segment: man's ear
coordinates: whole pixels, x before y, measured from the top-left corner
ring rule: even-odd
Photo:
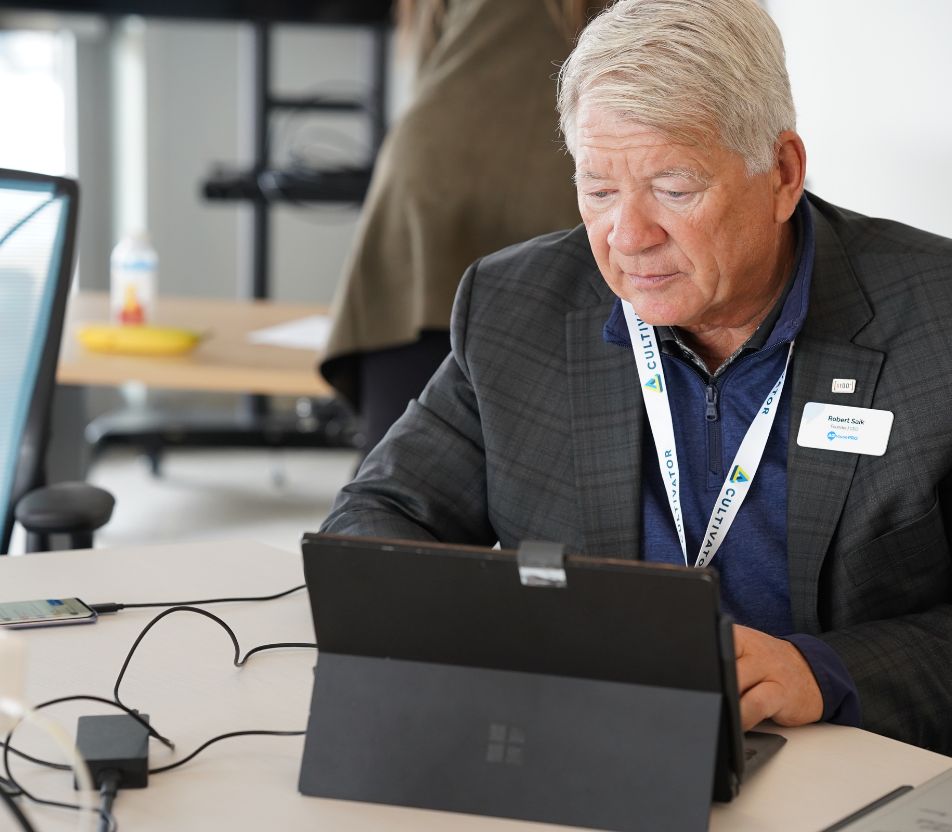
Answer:
[[[806,153],[802,139],[794,130],[783,131],[778,137],[776,148],[775,163],[772,173],[772,178],[776,223],[783,223],[790,219],[803,192],[806,166]]]

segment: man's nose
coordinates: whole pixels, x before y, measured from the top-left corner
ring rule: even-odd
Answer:
[[[620,203],[617,207],[612,229],[608,237],[608,242],[612,249],[623,255],[636,255],[649,249],[664,243],[668,235],[659,223],[635,199],[628,199]]]

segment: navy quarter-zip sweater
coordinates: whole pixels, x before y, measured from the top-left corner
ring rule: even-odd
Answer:
[[[793,219],[798,242],[794,271],[782,297],[755,334],[712,375],[678,337],[676,329],[656,327],[671,408],[681,479],[681,501],[689,563],[694,562],[721,487],[737,451],[755,415],[783,370],[791,341],[795,339],[806,318],[815,247],[810,207],[802,197]],[[806,658],[817,679],[824,700],[824,720],[853,725],[860,725],[858,695],[845,667],[833,649],[813,636],[793,633],[787,569],[787,502],[786,459],[791,420],[789,374],[760,465],[746,498],[712,564],[719,574],[723,607],[736,622],[791,641]],[[643,558],[648,561],[685,564],[659,469],[653,442],[645,442],[642,462],[643,482],[642,496]],[[604,340],[630,350],[631,343],[621,304],[618,299],[604,328]]]

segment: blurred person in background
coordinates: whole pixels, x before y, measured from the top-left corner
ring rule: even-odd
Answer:
[[[380,151],[352,251],[334,303],[334,322],[321,372],[360,415],[365,453],[372,449],[424,386],[448,352],[450,312],[460,277],[473,260],[509,245],[550,231],[574,227],[579,221],[572,162],[560,142],[555,101],[555,73],[587,20],[610,2],[581,0],[397,0],[398,40],[415,60],[416,76],[410,105],[390,131]]]

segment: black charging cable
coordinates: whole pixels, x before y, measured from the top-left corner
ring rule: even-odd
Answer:
[[[11,753],[19,756],[41,766],[58,770],[72,770],[71,766],[38,759],[16,749],[11,746],[11,741],[19,722],[8,731],[3,743],[3,766],[5,778],[22,796],[36,804],[80,811],[83,807],[77,804],[51,800],[39,797],[27,790],[14,776],[10,768],[9,757]],[[74,701],[92,701],[104,704],[122,711],[142,725],[150,735],[171,749],[175,747],[173,743],[157,731],[135,711],[120,703],[94,695],[71,695],[48,700],[31,708],[36,712],[52,706]],[[106,832],[115,832],[117,824],[110,811],[106,813],[100,808],[95,810],[100,814],[101,820],[100,829]]]
[[[178,612],[191,612],[205,617],[215,622],[226,631],[234,647],[233,665],[238,668],[243,667],[250,656],[258,652],[271,649],[288,648],[309,648],[316,649],[317,645],[313,643],[289,642],[266,644],[255,647],[250,650],[242,658],[238,639],[232,628],[224,621],[213,613],[195,606],[185,605],[179,605],[163,611],[157,615],[147,624],[136,638],[121,667],[114,687],[113,694],[115,702],[122,705],[119,693],[120,686],[133,656],[139,645],[151,629],[165,617]]]
[[[21,828],[22,832],[36,832],[29,820],[14,799],[12,795],[7,792],[6,788],[0,785],[0,798]]]
[[[117,829],[117,824],[112,811],[113,805],[121,780],[121,773],[114,769],[103,771],[98,779],[100,791],[100,823],[98,832],[107,832]]]
[[[269,643],[253,647],[242,657],[239,643],[233,629],[222,619],[210,612],[199,608],[185,605],[170,608],[155,616],[140,632],[123,661],[113,689],[113,700],[92,696],[77,696],[63,697],[42,703],[33,709],[37,710],[76,699],[96,701],[117,707],[137,720],[147,729],[150,735],[174,751],[174,743],[159,733],[147,722],[141,719],[136,711],[123,703],[119,694],[119,689],[133,657],[140,644],[151,629],[162,619],[176,612],[192,612],[208,618],[223,628],[228,635],[234,648],[233,665],[239,668],[244,666],[252,655],[266,650],[296,648],[317,649],[316,643],[293,642]],[[232,737],[254,735],[295,736],[304,735],[303,731],[253,730],[234,732],[212,738],[181,760],[154,770],[149,773],[160,773],[177,767],[192,759],[200,752],[214,743]],[[11,729],[3,743],[4,748],[3,755],[5,773],[13,786],[22,791],[22,787],[10,775],[8,760],[11,753],[35,764],[54,769],[69,770],[70,766],[36,758],[11,746],[10,741],[13,733]]]
[[[252,655],[266,650],[292,648],[317,649],[316,643],[288,642],[272,643],[257,646],[248,650],[243,657],[237,637],[230,625],[214,614],[197,607],[182,604],[163,611],[153,618],[142,630],[130,649],[122,665],[114,686],[113,695],[116,702],[122,704],[119,694],[119,689],[136,649],[150,630],[164,618],[174,613],[189,612],[204,616],[218,624],[228,634],[234,649],[232,663],[237,668],[242,668]],[[172,763],[149,770],[150,774],[163,773],[185,764],[211,745],[225,739],[243,736],[304,736],[304,731],[291,731],[257,729],[231,732],[209,739],[185,757]]]
[[[90,605],[91,609],[100,614],[113,614],[124,609],[193,606],[223,603],[254,601],[264,601],[275,600],[292,594],[306,588],[305,583],[281,592],[264,596],[231,597],[168,602],[123,603],[111,602]]]
[[[2,777],[0,777],[0,791],[6,792],[8,796],[14,797],[18,797],[19,793],[13,785],[9,781]],[[17,753],[15,749],[13,753]],[[68,768],[68,766],[64,766],[64,768]]]
[[[91,695],[64,696],[44,702],[34,707],[34,711],[66,702],[81,700],[96,701],[119,709],[140,723],[150,735],[174,751],[174,744],[155,729],[134,710],[123,703],[119,696],[119,688],[135,652],[146,635],[158,622],[172,613],[189,612],[201,615],[215,622],[226,631],[234,647],[233,666],[242,668],[252,655],[270,649],[296,648],[317,649],[316,643],[286,642],[264,644],[251,648],[242,656],[237,637],[231,627],[218,616],[190,604],[222,603],[236,601],[273,600],[303,589],[302,585],[274,595],[251,597],[210,599],[183,604],[159,603],[94,605],[93,609],[107,606],[106,612],[116,612],[122,608],[166,606],[170,607],[154,617],[138,635],[123,662],[114,686],[113,700]],[[8,755],[14,754],[37,765],[60,770],[70,770],[71,766],[39,759],[16,749],[10,745],[16,724],[3,740],[3,767],[7,780],[17,793],[37,804],[80,810],[80,805],[39,798],[26,790],[11,774]],[[183,758],[149,770],[149,774],[159,774],[179,767],[187,763],[213,744],[226,739],[245,736],[302,736],[307,732],[300,730],[293,731],[256,729],[231,732],[211,738]],[[99,832],[116,832],[118,825],[111,810],[121,779],[120,772],[104,771],[97,779],[101,796]],[[11,796],[4,793],[5,798],[15,806]],[[27,825],[26,832],[34,832]],[[16,807],[19,817],[23,813]]]

